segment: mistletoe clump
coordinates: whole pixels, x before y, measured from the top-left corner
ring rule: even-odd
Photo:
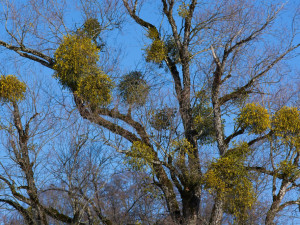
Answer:
[[[272,128],[276,136],[280,138],[286,143],[290,143],[294,145],[295,146],[300,147],[300,111],[295,107],[287,107],[285,106],[275,113],[275,114],[272,119]]]
[[[165,108],[157,110],[154,112],[153,113],[150,123],[153,128],[159,131],[168,129],[172,124],[173,120],[173,119],[175,116],[176,110],[173,108],[165,107]]]
[[[59,80],[63,86],[69,88],[74,91],[77,87],[78,82],[80,78],[94,71],[97,66],[96,64],[99,59],[98,55],[99,51],[95,43],[92,42],[91,38],[84,36],[72,35],[68,35],[64,37],[62,42],[55,52],[54,56],[56,62],[54,68],[56,72],[54,76],[59,79]]]
[[[142,73],[138,71],[133,71],[123,76],[118,86],[120,96],[124,102],[129,103],[127,104],[132,105],[134,104],[140,106],[144,105],[146,102],[149,92],[150,88],[149,86],[143,77]]]
[[[297,165],[293,164],[294,163],[288,160],[284,160],[280,162],[278,166],[277,173],[281,176],[285,178],[285,179],[294,180],[298,178],[300,174],[300,171]]]
[[[58,79],[63,86],[69,89],[83,99],[84,101],[92,106],[107,106],[111,101],[111,91],[113,87],[113,83],[109,76],[102,72],[97,64],[99,60],[99,49],[92,39],[94,35],[98,35],[97,31],[100,25],[95,20],[91,19],[84,24],[83,33],[65,36],[62,42],[54,54],[56,62],[54,66],[55,72],[54,76]]]
[[[211,106],[210,107],[209,94],[204,91],[198,91],[195,96],[197,100],[192,112],[193,113],[194,123],[193,123],[198,134],[198,139],[204,143],[210,143],[215,141],[215,131],[213,114],[213,110]]]
[[[108,105],[111,101],[112,97],[111,94],[111,90],[113,86],[112,80],[105,74],[100,72],[98,73],[90,74],[86,76],[82,77],[78,83],[78,87],[76,93],[88,103],[92,106],[96,106],[99,105],[104,106]]]
[[[188,17],[189,13],[189,9],[190,5],[189,4],[185,4],[184,1],[181,5],[180,4],[178,8],[177,12],[178,10],[178,15],[183,18],[184,18]]]
[[[164,41],[163,41],[159,38],[159,34],[156,28],[150,28],[148,31],[147,37],[151,39],[152,39],[152,44],[146,48],[146,61],[151,62],[157,63],[161,63],[166,57],[168,53],[167,47],[165,45]]]
[[[255,202],[256,197],[250,177],[250,173],[244,165],[245,158],[250,150],[246,142],[240,143],[240,145],[233,149],[228,150],[228,153],[221,158],[211,163],[205,176],[205,185],[211,194],[215,194],[219,197],[223,198],[225,202],[225,208],[226,212],[232,214],[236,217],[239,222],[247,218],[247,210],[251,208]]]
[[[252,133],[256,134],[260,134],[270,128],[270,116],[268,112],[265,108],[258,104],[254,103],[250,103],[245,106],[241,111],[239,118],[237,120],[238,125],[242,128],[248,130]]]
[[[172,60],[174,62],[177,64],[178,63],[180,63],[180,56],[179,51],[176,45],[175,41],[173,37],[169,37],[166,41],[165,46],[166,44],[166,49],[168,53],[168,55]]]
[[[132,169],[138,170],[142,170],[146,168],[144,167],[152,167],[152,163],[155,158],[155,156],[152,150],[149,146],[144,143],[140,141],[136,141],[134,142],[133,142],[130,150],[126,155],[126,162],[134,168]]]
[[[295,107],[286,107],[286,106],[276,112],[272,120],[273,129],[277,132],[277,135],[281,135],[281,136],[289,134],[290,135],[299,135],[300,133],[300,111]]]
[[[94,18],[90,18],[86,20],[83,26],[83,32],[89,37],[93,40],[96,40],[100,34],[101,30],[101,26],[98,20]]]
[[[146,53],[147,57],[146,56],[146,61],[151,61],[156,63],[160,63],[164,60],[167,55],[167,47],[166,49],[165,44],[162,40],[156,39],[158,40],[154,40],[150,46],[146,49]]]
[[[26,84],[23,82],[19,81],[17,77],[13,75],[6,75],[8,76],[1,75],[0,80],[0,99],[5,102],[16,102],[24,99],[24,95],[26,91]]]

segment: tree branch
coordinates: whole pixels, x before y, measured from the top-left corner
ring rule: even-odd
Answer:
[[[157,30],[155,26],[148,22],[142,19],[138,16],[136,14],[136,7],[135,5],[133,10],[132,10],[129,5],[127,0],[122,0],[125,7],[132,18],[140,25],[148,29],[153,28]]]
[[[276,211],[278,212],[282,210],[286,207],[292,205],[299,205],[300,207],[300,201],[298,200],[296,201],[290,201],[286,202],[279,206],[278,210]]]
[[[239,88],[235,91],[225,95],[219,99],[220,104],[222,105],[228,101],[232,99],[236,98],[246,93],[251,93],[251,90],[246,90],[251,87],[252,87],[255,81],[263,76],[268,72],[280,61],[289,53],[300,46],[300,43],[292,47],[287,50],[274,60],[262,71],[256,75],[243,86]]]
[[[182,45],[181,44],[180,37],[178,33],[178,31],[175,20],[174,19],[172,13],[173,12],[174,0],[169,1],[169,7],[168,5],[166,1],[167,0],[161,0],[163,4],[163,11],[167,17],[169,21],[170,27],[171,25],[173,35],[176,45],[177,49],[181,52]]]
[[[270,23],[275,20],[276,16],[281,9],[283,7],[281,7],[269,17],[263,25],[258,29],[252,32],[250,35],[243,39],[239,41],[231,47],[228,49],[227,49],[230,43],[238,36],[241,31],[240,31],[230,39],[230,40],[226,45],[226,49],[225,47],[224,54],[225,58],[235,49],[244,44],[249,42],[254,39],[259,35],[260,35],[263,30],[265,30]]]
[[[23,215],[23,217],[27,224],[33,225],[35,224],[33,219],[28,211],[18,203],[11,200],[5,199],[0,199],[0,202],[2,202],[6,203],[10,205],[18,211],[19,213]]]
[[[97,114],[90,111],[83,103],[80,98],[79,98],[74,95],[74,100],[78,110],[79,110],[80,115],[85,119],[89,120],[91,122],[99,125],[102,126],[112,132],[119,135],[124,138],[131,142],[140,141],[141,141],[141,139],[131,132],[125,129],[120,126],[113,123],[103,118]]]
[[[237,131],[236,131],[227,137],[224,141],[227,146],[231,140],[237,136],[243,134],[245,130],[246,129],[241,129]]]
[[[8,186],[10,190],[14,197],[20,201],[21,201],[29,205],[30,205],[30,199],[27,198],[16,191],[16,187],[7,179],[4,177],[0,175],[0,179],[5,182]]]
[[[52,69],[55,61],[54,60],[54,59],[38,51],[33,49],[27,48],[24,46],[17,46],[11,45],[5,42],[0,40],[0,45],[5,47],[6,48],[15,52],[21,56],[40,63],[41,64],[47,67]]]
[[[114,109],[111,110],[106,108],[96,109],[96,113],[103,115],[108,116],[112,118],[119,119],[125,122],[134,128],[142,139],[147,145],[150,145],[150,140],[146,132],[144,127],[139,123],[138,122],[133,120],[130,114],[126,114],[126,115],[119,112],[118,110]]]

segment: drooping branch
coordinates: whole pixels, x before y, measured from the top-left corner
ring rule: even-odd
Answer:
[[[6,48],[15,52],[21,56],[37,62],[47,67],[52,69],[55,61],[54,60],[54,59],[44,54],[39,51],[25,47],[26,46],[17,46],[11,45],[5,42],[0,40],[0,45],[5,47]]]
[[[18,203],[11,200],[5,199],[0,199],[0,202],[3,202],[8,204],[14,208],[21,214],[28,225],[34,225],[36,224],[31,215],[27,210]]]
[[[27,198],[18,192],[17,193],[15,185],[10,182],[9,180],[4,177],[0,175],[0,180],[4,181],[9,188],[14,197],[20,201],[21,201],[29,205],[30,205],[30,199]]]

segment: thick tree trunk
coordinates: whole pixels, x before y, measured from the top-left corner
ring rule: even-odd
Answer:
[[[223,216],[223,210],[224,212],[223,208],[224,202],[222,198],[218,197],[217,197],[215,201],[214,207],[213,207],[211,216],[209,224],[212,225],[221,225]]]
[[[182,198],[182,205],[183,215],[184,221],[183,219],[183,224],[188,225],[196,225],[197,223],[198,218],[199,214],[200,199],[201,193],[200,189],[193,191],[185,192],[181,194]]]

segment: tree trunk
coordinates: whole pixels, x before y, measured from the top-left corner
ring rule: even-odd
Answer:
[[[22,125],[21,118],[19,108],[16,102],[13,102],[13,106],[14,110],[13,112],[14,120],[14,124],[17,129],[19,137],[19,149],[15,148],[14,150],[17,161],[25,176],[27,184],[27,193],[29,197],[34,217],[36,224],[41,225],[49,225],[45,214],[41,209],[38,195],[38,191],[35,183],[33,167],[34,164],[30,161],[28,145],[29,135],[29,121],[26,125],[24,130]],[[31,117],[34,118],[35,116]]]
[[[217,197],[215,201],[214,207],[213,207],[211,216],[209,224],[212,225],[221,225],[222,220],[223,216],[223,208],[224,202],[222,198],[218,197]]]
[[[197,223],[199,212],[200,201],[201,191],[196,191],[198,190],[194,191],[190,191],[183,193],[182,194],[182,201],[183,207],[182,205],[183,215],[184,220],[183,223],[185,225],[197,225]]]

